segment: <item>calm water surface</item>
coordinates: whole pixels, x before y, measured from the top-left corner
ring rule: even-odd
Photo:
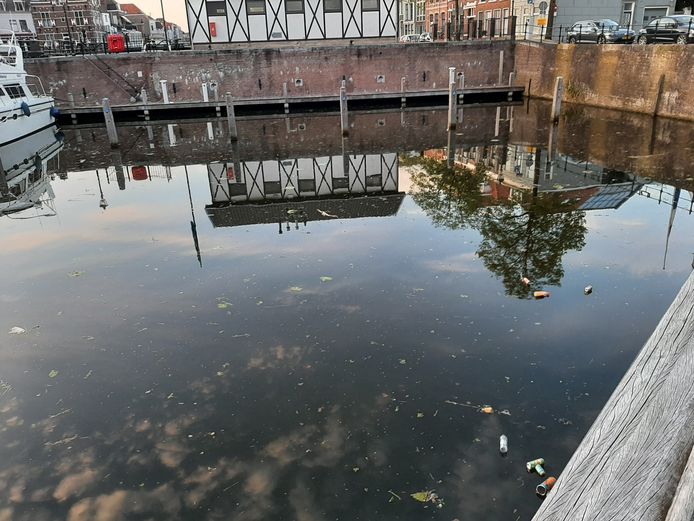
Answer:
[[[525,461],[543,456],[548,475],[558,475],[693,267],[691,151],[678,136],[691,136],[691,126],[614,113],[570,111],[555,136],[546,128],[547,108],[507,108],[466,110],[466,123],[456,140],[458,162],[482,163],[505,178],[481,188],[433,167],[410,166],[413,156],[446,157],[445,112],[356,114],[351,139],[342,142],[336,117],[242,121],[239,146],[228,145],[222,124],[123,128],[120,152],[109,150],[103,129],[66,130],[62,149],[48,153],[52,133],[29,146],[42,151],[50,184],[42,207],[0,216],[0,303],[0,482],[0,520],[317,520],[436,519],[530,520],[540,502],[533,492],[540,479],[525,472]],[[433,489],[444,505],[417,502],[409,494]],[[499,455],[499,435],[509,438],[508,457]],[[533,300],[532,290],[550,290],[551,299]]]

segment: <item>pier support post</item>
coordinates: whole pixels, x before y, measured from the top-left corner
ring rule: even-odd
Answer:
[[[405,109],[406,105],[406,99],[405,95],[406,83],[406,77],[401,77],[400,87],[401,89],[401,108]]]
[[[504,77],[504,51],[500,49],[499,54],[499,58],[498,79],[498,83],[499,85],[503,85]]]
[[[202,82],[201,89],[203,102],[209,102],[209,96],[208,85],[205,81],[203,84]]]
[[[160,80],[160,84],[162,92],[162,100],[164,104],[168,104],[170,103],[168,93],[168,80]]]
[[[465,78],[464,71],[460,71],[462,72],[457,73],[458,87],[457,99],[461,102],[458,106],[457,123],[462,123],[464,115],[463,114],[463,106],[462,102],[464,101],[464,96]]]
[[[553,124],[558,124],[561,111],[561,105],[563,96],[564,88],[564,81],[562,76],[557,76],[555,82],[552,106],[551,119]]]
[[[115,122],[108,98],[103,98],[102,103],[102,108],[108,136],[111,147],[114,148],[118,147],[119,144],[117,131],[116,127]]]
[[[147,107],[148,103],[148,97],[147,92],[143,87],[141,90],[140,96],[142,103],[145,107],[143,111],[144,116],[146,121],[150,121],[150,116],[149,111]]]
[[[346,86],[346,81],[342,79],[342,83],[340,89],[340,118],[342,134],[343,137],[347,137],[349,134],[348,111],[347,97]]]
[[[233,100],[231,93],[227,92],[225,96],[227,116],[228,125],[229,129],[229,137],[231,141],[236,141],[238,138],[238,133],[236,121],[235,111],[234,107]]]
[[[449,67],[449,96],[448,119],[448,131],[455,131],[457,122],[457,100],[456,77],[456,67]]]
[[[74,96],[72,93],[68,93],[67,95],[70,109],[75,107],[75,101]],[[73,110],[70,115],[72,124],[74,125],[77,124],[77,115],[76,115]]]
[[[288,87],[287,82],[283,82],[283,88],[284,108],[284,113],[287,114],[289,113],[288,92]]]

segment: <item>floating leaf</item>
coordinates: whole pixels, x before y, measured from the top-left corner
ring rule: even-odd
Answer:
[[[25,333],[26,331],[25,329],[17,326],[13,326],[8,332],[10,334],[17,335]]]
[[[56,370],[51,370],[48,375],[51,378],[55,378],[60,373]]]
[[[333,280],[333,278],[329,276],[321,276],[320,278],[321,282],[329,282]]]
[[[433,491],[422,491],[410,494],[413,499],[420,502],[428,502],[430,499],[431,495]]]
[[[293,286],[289,288],[289,291],[296,292],[300,292],[304,289],[302,288],[303,287]]]
[[[424,417],[424,413],[420,412],[418,412],[416,416],[418,417],[416,418],[422,418]]]
[[[79,277],[84,274],[84,271],[74,271],[68,274],[70,275],[68,276],[73,277]]]
[[[487,414],[493,414],[494,410],[493,407],[489,406],[485,406],[480,409],[481,412]]]
[[[216,304],[219,309],[226,309],[231,306],[231,304],[227,302],[220,302]]]

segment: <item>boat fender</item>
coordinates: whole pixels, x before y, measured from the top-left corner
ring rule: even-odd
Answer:
[[[60,110],[56,107],[52,107],[50,110],[50,115],[55,119],[57,119],[60,115]]]
[[[22,102],[20,106],[21,109],[24,115],[28,117],[29,116],[31,115],[31,110],[29,106],[26,102]]]

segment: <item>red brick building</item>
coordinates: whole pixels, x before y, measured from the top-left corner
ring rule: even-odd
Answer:
[[[459,25],[455,23],[456,5],[456,0],[426,0],[426,31],[430,33],[434,39],[443,40],[454,39]],[[459,3],[459,11],[461,20],[464,20],[463,11],[464,0],[457,0]],[[460,24],[461,34],[461,38],[463,37],[462,30],[464,24]]]
[[[472,38],[509,36],[511,28],[511,0],[426,0],[426,29],[434,39],[445,40],[456,38],[456,31],[460,30],[460,38]],[[458,2],[459,24],[456,24],[456,2]]]
[[[510,34],[511,26],[511,0],[477,0],[474,12],[477,26],[476,37],[493,37],[506,36]]]

